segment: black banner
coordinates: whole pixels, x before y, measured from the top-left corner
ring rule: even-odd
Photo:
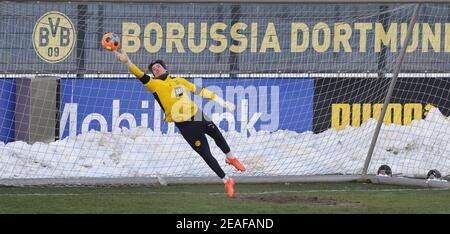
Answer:
[[[313,125],[314,123],[314,132],[318,133],[326,130],[330,128],[341,129],[349,125],[357,127],[364,123],[368,118],[377,117],[381,111],[389,85],[390,78],[315,78],[314,113]],[[405,125],[410,124],[412,120],[418,120],[423,119],[431,108],[437,107],[442,114],[446,116],[450,116],[450,82],[449,78],[436,78],[403,77],[398,79],[396,85],[384,122]]]
[[[378,72],[391,71],[400,51],[401,41],[405,36],[407,27],[415,5],[383,4],[316,4],[286,3],[282,4],[178,3],[138,3],[116,2],[93,3],[1,2],[0,7],[0,32],[2,36],[0,43],[0,72],[8,73],[124,73],[123,67],[117,65],[113,55],[101,47],[100,40],[105,33],[114,32],[120,36],[122,48],[127,51],[133,62],[145,69],[150,61],[157,58],[165,60],[173,73],[261,73],[276,72],[291,73],[314,72]],[[448,4],[423,4],[414,29],[401,72],[442,72],[448,70],[450,58],[450,21],[448,13]]]

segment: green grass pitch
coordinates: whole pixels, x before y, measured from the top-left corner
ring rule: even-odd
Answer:
[[[303,213],[450,213],[450,190],[358,183],[301,183],[279,184],[235,184],[236,195],[235,199],[227,199],[223,185],[217,184],[195,185],[143,186],[78,187],[0,187],[0,213],[118,213],[177,213],[181,214],[210,213],[246,214]]]

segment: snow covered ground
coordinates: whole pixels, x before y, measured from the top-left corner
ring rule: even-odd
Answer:
[[[0,142],[0,178],[53,178],[76,177],[112,177],[167,176],[213,176],[214,174],[200,157],[189,146],[179,134],[165,135],[153,133],[151,129],[142,128],[128,129],[124,128],[120,134],[104,133],[94,131],[47,144],[41,143],[29,144],[19,141],[6,144]],[[250,137],[244,137],[236,132],[223,133],[234,152],[247,167],[246,175],[304,175],[341,173],[346,174],[360,174],[376,124],[376,120],[372,119],[358,128],[352,127],[339,131],[332,129],[319,134],[308,132],[300,134],[292,131],[280,130],[272,133],[260,132]],[[450,120],[441,114],[437,109],[432,109],[424,120],[413,122],[410,126],[384,125],[368,173],[376,173],[377,168],[384,163],[390,165],[394,174],[413,175],[424,175],[431,169],[438,169],[444,176],[450,173]],[[208,138],[213,154],[227,173],[232,175],[237,173],[232,167],[224,163],[225,156],[215,144],[213,140]]]

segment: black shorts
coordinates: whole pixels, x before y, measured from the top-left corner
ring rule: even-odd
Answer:
[[[208,142],[205,133],[213,138],[215,142],[224,153],[230,152],[230,149],[228,145],[217,126],[213,123],[211,119],[207,116],[199,109],[196,114],[188,121],[175,123],[180,132],[185,139],[191,147],[201,155],[210,154],[210,150]]]

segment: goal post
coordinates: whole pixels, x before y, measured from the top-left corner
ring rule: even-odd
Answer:
[[[397,81],[402,62],[406,52],[406,48],[409,43],[410,39],[411,39],[412,31],[417,20],[418,13],[421,5],[419,2],[415,7],[409,23],[407,32],[405,38],[401,43],[401,50],[399,58],[395,62],[394,73],[391,79],[390,83],[378,121],[375,130],[368,152],[368,154],[364,164],[363,173],[362,171],[363,176],[367,176],[367,172],[379,134],[387,109],[388,105],[390,102],[395,85]]]
[[[431,169],[438,170],[443,177],[450,176],[450,108],[449,104],[450,76],[450,3],[439,1],[400,1],[396,2],[330,1],[325,4],[312,1],[284,1],[275,3],[263,1],[190,1],[149,2],[136,0],[131,1],[94,1],[0,2],[0,185],[36,185],[49,184],[66,185],[220,182],[214,173],[185,141],[173,123],[165,123],[163,111],[153,96],[99,43],[105,33],[114,32],[120,37],[121,45],[135,64],[144,71],[153,59],[163,59],[173,77],[184,77],[199,87],[204,87],[236,105],[236,112],[227,111],[218,104],[190,93],[186,93],[218,126],[234,153],[248,168],[243,174],[225,163],[225,157],[212,138],[208,138],[212,153],[226,173],[241,182],[346,181],[368,178],[380,183],[389,182],[389,177],[376,178],[380,165],[389,165],[396,183],[405,177],[424,180]]]

